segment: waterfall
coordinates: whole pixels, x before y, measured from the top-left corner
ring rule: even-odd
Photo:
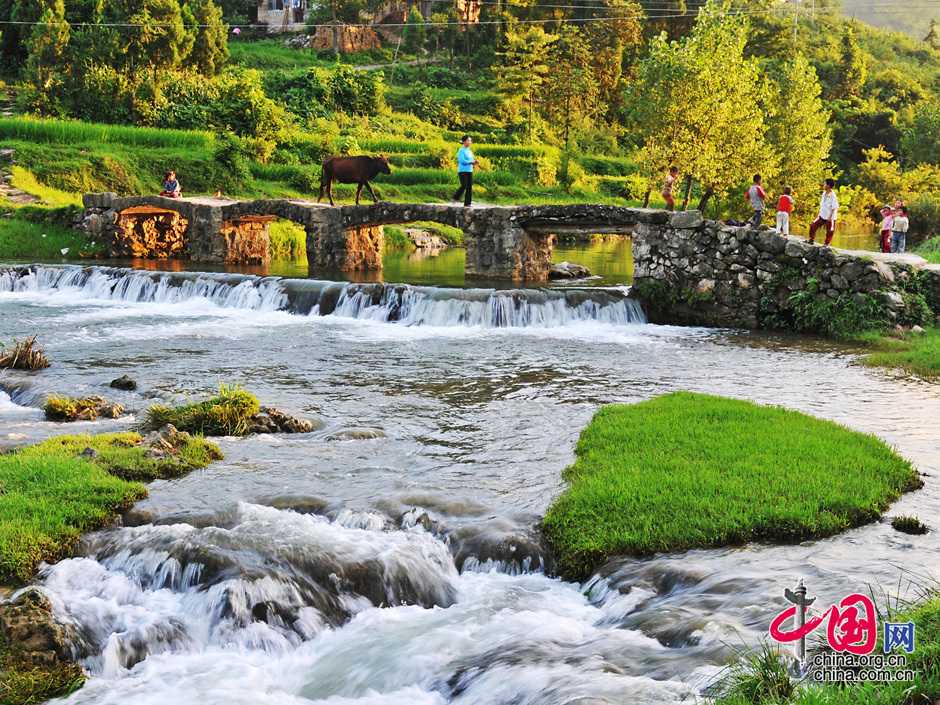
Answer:
[[[619,288],[569,289],[538,288],[505,290],[444,288],[395,284],[367,284],[195,272],[160,272],[108,267],[30,265],[0,268],[0,292],[60,292],[75,300],[174,304],[199,299],[208,301],[220,307],[262,311],[285,311],[296,315],[329,316],[394,323],[406,326],[461,326],[491,328],[518,327],[547,328],[590,320],[619,326],[647,322],[639,303]]]

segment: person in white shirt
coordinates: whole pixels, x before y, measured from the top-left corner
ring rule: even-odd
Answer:
[[[909,229],[909,221],[907,207],[901,206],[895,213],[892,223],[892,230],[891,253],[904,253],[906,249],[906,236]]]
[[[809,243],[815,244],[815,234],[818,228],[825,224],[826,228],[826,233],[825,246],[830,245],[834,235],[839,205],[837,197],[834,190],[835,182],[833,178],[826,178],[823,192],[821,196],[818,215],[810,225],[809,230]]]

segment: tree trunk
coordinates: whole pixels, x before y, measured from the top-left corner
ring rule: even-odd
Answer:
[[[643,203],[642,207],[645,208],[649,207],[650,200],[651,196],[651,189],[647,189],[644,195]]]
[[[691,195],[692,185],[692,176],[687,174],[685,181],[685,188],[684,197],[682,203],[681,210],[686,211],[688,207]]]
[[[714,189],[710,187],[706,187],[703,193],[700,201],[698,206],[698,210],[704,214],[707,204],[709,200],[714,193]]]

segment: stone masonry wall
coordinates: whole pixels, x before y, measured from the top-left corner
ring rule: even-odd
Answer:
[[[902,297],[904,282],[914,269],[923,269],[940,293],[940,268],[927,266],[919,257],[841,250],[811,245],[796,237],[784,237],[774,230],[727,226],[716,222],[706,221],[696,212],[675,213],[665,225],[637,224],[633,234],[634,274],[634,295],[640,298],[652,322],[755,328],[761,327],[766,318],[785,313],[795,292],[815,289],[818,297],[838,298],[844,295],[875,295],[883,304],[891,320],[905,307]],[[811,278],[817,284],[809,287]]]

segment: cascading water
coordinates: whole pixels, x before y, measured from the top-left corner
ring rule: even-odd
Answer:
[[[619,289],[570,290],[548,289],[495,290],[487,289],[447,289],[404,285],[354,284],[321,281],[268,278],[229,274],[145,272],[120,268],[33,265],[0,269],[0,292],[45,292],[84,299],[138,303],[176,304],[202,299],[221,307],[259,311],[282,311],[302,315],[327,316],[396,323],[407,326],[525,327],[546,328],[584,321],[594,321],[618,325],[646,323],[640,304]]]
[[[128,430],[151,403],[202,398],[223,382],[240,382],[266,403],[323,423],[314,433],[217,439],[226,458],[179,479],[149,483],[149,494],[114,526],[86,537],[74,557],[44,568],[38,581],[69,630],[90,680],[64,703],[89,705],[633,705],[692,702],[741,647],[759,645],[773,616],[786,606],[782,590],[803,578],[821,605],[855,592],[898,585],[898,563],[940,575],[940,531],[910,538],[879,522],[828,539],[787,546],[755,545],[613,561],[581,585],[551,577],[553,561],[540,540],[539,518],[559,492],[581,430],[602,403],[626,403],[682,388],[784,405],[881,436],[932,477],[940,476],[935,421],[940,415],[937,387],[855,366],[852,355],[810,342],[643,324],[638,306],[617,289],[460,290],[400,285],[354,284],[202,273],[159,273],[97,267],[36,265],[0,268],[0,341],[36,334],[53,364],[38,373],[5,370],[0,376],[0,445],[7,447],[59,434]],[[43,420],[39,407],[48,393],[100,394],[126,405],[129,417],[63,425]],[[890,513],[932,517],[940,497],[929,478],[925,489],[903,496]],[[109,382],[124,373],[138,381],[137,391],[112,390]]]

